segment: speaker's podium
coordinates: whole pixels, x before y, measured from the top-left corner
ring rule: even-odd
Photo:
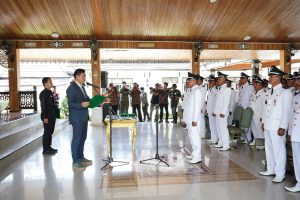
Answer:
[[[105,97],[100,95],[96,95],[89,101],[90,105],[88,108],[90,108],[92,113],[91,122],[92,125],[102,125],[103,117],[102,107],[99,107],[100,104],[104,102],[107,97]]]
[[[131,137],[132,151],[135,152],[135,148],[136,136],[137,132],[136,130],[137,120],[135,116],[136,115],[126,114],[128,115],[121,114],[120,118],[113,115],[112,116],[111,125],[110,122],[110,116],[107,116],[105,120],[106,124],[107,122],[106,129],[107,147],[107,152],[109,157],[110,153],[110,145],[109,141],[111,136],[110,133],[111,132],[110,127],[113,128],[127,128],[131,129]]]

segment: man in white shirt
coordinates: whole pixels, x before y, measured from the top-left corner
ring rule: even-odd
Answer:
[[[238,91],[237,104],[241,106],[245,109],[249,106],[250,98],[252,95],[254,91],[254,90],[253,86],[249,84],[249,76],[243,72],[242,72],[240,77],[239,84],[240,86]]]
[[[285,189],[291,192],[300,192],[300,153],[299,155],[300,149],[300,78],[299,74],[292,74],[294,75],[295,83],[295,91],[293,94],[293,99],[292,108],[290,114],[291,115],[288,133],[291,137],[292,147],[293,157],[293,161],[295,176],[297,182],[296,183],[293,187],[285,187]]]
[[[263,85],[264,81],[259,77],[257,75],[254,85],[255,93],[251,96],[250,103],[249,107],[253,110],[253,114],[251,122],[251,129],[253,133],[254,139],[250,144],[251,145],[255,145],[255,139],[264,138],[264,136],[263,132],[261,128],[262,126],[262,122],[261,124],[263,112],[265,105],[266,97]]]
[[[201,140],[200,135],[198,130],[199,124],[199,120],[201,112],[203,105],[201,104],[202,100],[203,97],[198,85],[197,86],[197,81],[195,75],[193,75],[187,79],[187,84],[188,88],[191,88],[191,92],[188,99],[187,100],[184,112],[184,118],[187,125],[188,132],[190,140],[192,147],[192,153],[190,156],[188,155],[185,157],[187,158],[189,163],[194,164],[202,161],[201,154]]]
[[[217,143],[219,139],[216,127],[216,118],[212,115],[214,111],[215,102],[216,96],[218,90],[216,86],[216,79],[214,75],[211,75],[207,78],[209,89],[207,93],[207,101],[206,112],[208,116],[209,120],[209,124],[211,136],[212,137],[208,140],[206,140],[210,143],[215,144]]]
[[[267,98],[262,120],[262,128],[264,132],[265,138],[265,148],[267,164],[267,171],[259,172],[261,175],[266,176],[276,175],[272,182],[279,183],[283,181],[285,177],[286,167],[286,138],[285,134],[289,124],[289,116],[291,108],[292,100],[292,95],[290,91],[283,88],[281,81],[282,77],[287,74],[280,70],[275,66],[272,66],[269,75],[269,80],[272,88],[266,92],[268,96]]]
[[[231,89],[230,103],[229,108],[228,124],[231,125],[232,125],[233,118],[233,114],[236,104],[236,92],[232,87],[232,81],[228,79],[226,79],[226,81],[227,87]]]
[[[220,151],[226,151],[230,149],[229,140],[229,136],[228,127],[227,129],[228,124],[227,119],[229,115],[229,105],[231,93],[231,89],[227,87],[226,83],[225,83],[227,75],[220,72],[218,72],[218,78],[217,82],[218,86],[218,91],[216,97],[214,110],[213,115],[216,119],[216,125],[219,139],[218,144],[213,147],[220,148],[221,148]]]
[[[239,82],[240,87],[239,88],[237,98],[237,104],[245,109],[248,107],[249,107],[250,99],[253,93],[254,93],[254,89],[252,85],[249,84],[249,77],[251,77],[243,72],[242,71]],[[248,133],[247,131],[246,136],[244,143],[247,143],[252,140],[251,131],[251,129],[248,129]]]
[[[203,84],[203,82],[204,78],[202,76],[198,75],[196,75],[197,81],[197,85],[198,85],[201,92],[202,97],[204,97],[200,100],[203,102],[200,102],[202,106],[201,111],[200,117],[198,123],[199,121],[199,127],[198,127],[201,138],[205,138],[206,127],[205,126],[205,112],[206,108],[205,99],[207,92],[206,88]]]

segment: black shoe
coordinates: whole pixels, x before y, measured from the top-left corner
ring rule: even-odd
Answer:
[[[166,123],[169,123],[169,121],[166,121]]]
[[[55,152],[51,150],[48,150],[41,152],[45,155],[55,155]]]
[[[51,147],[50,146],[50,150],[56,153],[58,152],[58,150]]]
[[[162,123],[164,121],[160,120],[159,123]]]

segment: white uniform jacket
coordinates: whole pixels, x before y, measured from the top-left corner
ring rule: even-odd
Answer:
[[[232,88],[230,88],[231,90],[230,102],[229,107],[229,112],[233,113],[235,108],[236,102],[236,91]]]
[[[264,90],[265,89],[262,89],[256,92],[251,96],[250,103],[249,107],[253,110],[253,117],[255,120],[259,120],[263,117],[263,113],[265,105],[266,99],[266,94]]]
[[[290,91],[283,88],[281,83],[273,88],[273,95],[272,93],[272,89],[271,89],[266,92],[267,98],[265,102],[265,108],[263,114],[262,123],[264,124],[264,128],[265,130],[276,131],[280,128],[287,130],[287,129],[289,125],[290,113],[292,101],[292,95]]]
[[[201,92],[201,96],[204,98],[201,98],[201,102],[202,100],[201,104],[203,105],[201,109],[202,113],[205,114],[206,106],[205,102],[205,98],[207,93],[207,88],[206,90],[205,86],[201,85],[199,87]]]
[[[237,98],[237,104],[243,107],[244,109],[248,107],[249,105],[250,99],[254,91],[254,89],[252,85],[251,86],[248,82],[243,85],[239,87]]]
[[[206,110],[208,114],[212,114],[214,111],[215,102],[217,91],[218,93],[218,90],[215,85],[214,87],[210,88],[207,93],[207,110]]]
[[[182,103],[183,113],[183,117],[182,121],[186,122],[185,120],[187,112],[185,111],[188,109],[188,105],[187,107],[189,100],[189,98],[191,93],[191,89],[190,88],[186,88],[188,89],[185,89],[183,102]]]
[[[201,99],[204,98],[202,95],[201,91],[198,85],[194,85],[191,90],[191,92],[188,99],[187,99],[185,108],[184,113],[184,119],[187,124],[191,124],[193,122],[198,122],[199,118],[200,118],[201,110],[203,106],[202,102],[205,102]]]
[[[291,141],[296,142],[300,142],[300,91],[295,92],[295,94],[297,95],[293,96],[293,100],[291,112],[290,111],[291,115],[289,129],[288,131],[291,136]]]
[[[231,89],[226,86],[228,85],[224,84],[220,87],[218,87],[218,90],[215,101],[214,114],[218,115],[222,114],[226,116],[230,115],[229,114],[229,106],[231,93]]]

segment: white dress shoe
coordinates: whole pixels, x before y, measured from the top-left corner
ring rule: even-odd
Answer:
[[[202,162],[202,160],[198,158],[194,158],[190,160],[188,160],[189,163],[194,164],[201,162]]]
[[[243,144],[248,144],[247,140],[245,140],[244,139]]]
[[[284,175],[283,177],[280,177],[276,176],[272,181],[272,182],[276,183],[280,183],[285,179]]]
[[[259,172],[260,175],[265,176],[273,176],[276,174],[273,172],[263,171],[265,172]]]
[[[256,146],[256,149],[260,150],[264,150],[266,148],[263,146]]]
[[[292,187],[284,187],[287,191],[292,192],[296,193],[294,192],[300,192],[300,185],[298,184]]]
[[[183,147],[181,150],[182,153],[186,153],[185,149]]]
[[[213,145],[213,147],[218,148],[222,148],[222,146],[217,144],[218,145]]]
[[[220,151],[226,151],[230,150],[230,147],[226,148],[222,148],[218,150]]]
[[[217,144],[219,142],[214,141],[210,141],[209,144]]]
[[[255,145],[255,141],[252,142],[248,144],[251,146],[254,146]]]
[[[193,156],[192,158],[192,155],[186,155],[186,157],[185,155],[186,159],[192,160]]]
[[[207,142],[212,142],[212,139],[208,139],[208,140],[205,141]]]

